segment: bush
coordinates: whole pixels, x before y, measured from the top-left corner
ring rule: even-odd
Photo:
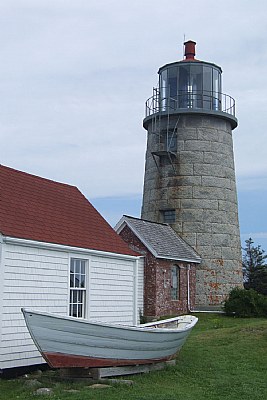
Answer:
[[[230,293],[228,298],[225,302],[224,306],[224,310],[227,315],[234,315],[238,317],[267,317],[267,297],[263,295],[256,292],[255,290],[251,289],[248,290],[239,288],[234,288]]]

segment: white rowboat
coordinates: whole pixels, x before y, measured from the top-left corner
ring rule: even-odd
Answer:
[[[190,332],[198,321],[196,317],[189,315],[181,316],[137,326],[114,325],[100,322],[92,322],[88,320],[80,319],[74,317],[60,316],[39,311],[27,310],[23,308],[22,311],[30,334],[36,346],[49,365],[54,368],[89,367],[104,367],[146,364],[171,360],[181,348]]]

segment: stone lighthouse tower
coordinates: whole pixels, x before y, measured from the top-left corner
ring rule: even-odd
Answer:
[[[231,289],[242,284],[241,250],[232,137],[232,132],[237,126],[237,120],[235,116],[235,100],[222,92],[221,68],[215,64],[195,59],[195,42],[188,40],[185,44],[185,58],[181,61],[166,64],[159,69],[159,80],[158,87],[153,89],[153,96],[146,101],[146,114],[143,125],[147,132],[147,147],[142,210],[142,218],[156,222],[166,222],[190,245],[195,249],[202,258],[202,262],[198,268],[196,278],[196,308],[201,309],[218,309]]]

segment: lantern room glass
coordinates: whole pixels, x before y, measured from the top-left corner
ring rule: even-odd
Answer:
[[[159,73],[159,88],[160,110],[162,111],[189,108],[194,109],[217,110],[215,111],[221,110],[221,69],[215,65],[201,62],[181,62],[181,63],[166,65],[168,66],[162,68]]]

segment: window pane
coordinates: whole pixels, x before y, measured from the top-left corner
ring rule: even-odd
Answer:
[[[169,102],[168,106],[169,104],[170,109],[176,109],[177,107],[176,102],[177,104],[176,98],[177,100],[177,67],[173,67],[168,69],[168,84]]]
[[[178,103],[180,108],[186,108],[190,107],[190,93],[192,90],[192,88],[190,88],[189,73],[189,66],[180,66],[179,69],[179,75],[178,92],[179,100],[178,98]]]
[[[215,69],[213,69],[213,109],[216,110],[221,110],[221,95],[219,85],[219,71]]]
[[[160,79],[160,109],[163,111],[167,110],[166,109],[167,88],[167,70],[163,70],[165,71],[162,71]]]
[[[180,276],[180,268],[177,266],[173,266],[171,272],[171,299],[174,300],[179,300],[179,294]]]
[[[211,109],[212,107],[212,68],[207,66],[204,66],[203,69],[203,108],[206,109]]]
[[[82,260],[81,263],[81,274],[85,274],[85,260]]]
[[[78,288],[80,287],[80,276],[76,274],[75,277],[75,287]]]
[[[73,307],[73,315],[71,316],[77,317],[77,304],[74,304]]]
[[[80,278],[80,287],[83,288],[85,287],[85,275],[81,275]]]
[[[167,151],[171,151],[173,152],[177,151],[177,138],[176,134],[171,133],[169,132],[166,138],[166,142]]]
[[[79,274],[81,269],[81,265],[80,260],[75,260],[75,273]]]
[[[171,210],[173,209],[169,210],[164,210],[162,211],[163,217],[163,221],[166,223],[174,223],[175,221],[175,210]]]
[[[202,108],[202,76],[203,78],[202,66],[199,65],[195,65],[190,67],[190,86],[192,89],[192,93],[191,104],[192,108]]]
[[[72,259],[71,258],[70,267],[70,272],[73,273],[74,273],[74,269],[75,269],[74,265],[74,261],[76,260]]]
[[[72,316],[73,316],[73,306],[74,305],[70,304],[69,311],[69,315]]]
[[[188,92],[189,84],[189,67],[188,65],[186,66],[180,66],[179,69],[179,79],[178,90],[184,92]]]
[[[70,276],[70,287],[73,287],[74,285],[74,274],[71,273]]]
[[[205,92],[209,92],[209,94],[212,90],[212,68],[208,66],[204,66],[203,69],[203,91]]]
[[[177,134],[171,130],[168,131],[164,130],[163,130],[160,136],[160,142],[164,150],[167,151],[176,152],[177,150]]]
[[[172,287],[175,289],[177,289],[177,280],[176,269],[175,266],[172,270]]]
[[[77,308],[77,315],[80,319],[82,316],[82,305],[78,305]]]

